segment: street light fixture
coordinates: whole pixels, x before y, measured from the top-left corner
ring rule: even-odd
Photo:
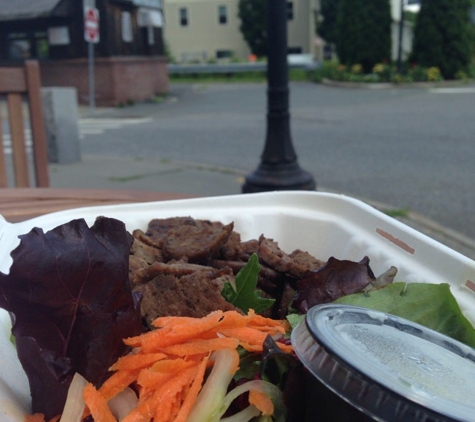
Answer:
[[[315,190],[316,182],[311,174],[301,169],[297,161],[297,156],[293,147],[290,130],[288,72],[287,51],[287,0],[267,0],[267,42],[268,48],[267,77],[268,83],[267,100],[267,130],[264,150],[261,157],[261,162],[254,172],[247,176],[242,189],[242,193],[249,193],[280,190]]]

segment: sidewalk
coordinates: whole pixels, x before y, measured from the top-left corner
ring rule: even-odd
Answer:
[[[190,163],[174,162],[163,160],[129,157],[92,156],[83,154],[81,162],[70,164],[50,164],[50,175],[51,187],[66,188],[95,188],[118,189],[131,189],[180,193],[201,196],[211,196],[240,194],[245,175],[235,170]]]

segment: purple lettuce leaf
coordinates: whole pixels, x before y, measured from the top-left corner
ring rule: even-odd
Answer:
[[[139,302],[132,294],[128,278],[128,259],[132,238],[121,221],[100,217],[90,229],[83,219],[74,220],[45,233],[40,228],[35,228],[25,235],[20,236],[21,243],[12,253],[13,263],[8,275],[0,273],[0,306],[10,312],[19,359],[28,377],[31,391],[33,412],[43,413],[49,418],[61,413],[72,377],[76,371],[96,385],[100,385],[108,376],[108,369],[126,350],[123,338],[139,334],[142,330]]]
[[[347,260],[341,260],[331,257],[324,266],[315,271],[310,271],[297,282],[297,293],[292,306],[300,312],[305,313],[312,307],[316,305],[331,302],[343,296],[361,291],[374,281],[375,277],[369,265],[369,259],[366,255],[360,262],[356,262]]]

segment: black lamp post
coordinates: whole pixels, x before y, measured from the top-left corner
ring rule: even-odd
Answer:
[[[247,177],[242,188],[242,193],[249,193],[280,190],[315,190],[316,182],[311,174],[301,169],[297,161],[297,156],[293,148],[290,129],[288,74],[287,51],[287,0],[267,0],[267,28],[268,50],[267,77],[268,82],[267,129],[265,144],[260,163],[257,169]]]

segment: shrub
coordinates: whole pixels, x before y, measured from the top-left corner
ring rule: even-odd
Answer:
[[[412,77],[415,82],[425,82],[428,80],[427,69],[423,67],[419,66],[414,66],[414,67],[410,69],[409,73]]]
[[[469,11],[471,7],[471,0],[431,0],[422,2],[414,31],[413,47],[411,59],[424,67],[438,67],[443,77],[447,79],[453,79],[458,71],[465,71],[471,62],[472,32],[469,19]]]
[[[322,21],[317,24],[317,34],[327,42],[332,44],[336,43],[337,39],[337,33],[336,22],[340,0],[320,0],[320,13],[323,19]]]
[[[356,64],[361,64],[363,68],[364,73],[369,73],[376,63],[389,61],[391,52],[391,13],[389,0],[340,0],[337,18],[337,37],[336,46],[337,54],[341,63],[350,66]]]
[[[427,79],[432,82],[434,81],[438,81],[442,80],[441,72],[439,68],[437,67],[430,67],[427,71]]]
[[[267,14],[266,0],[239,0],[238,7],[238,16],[241,22],[240,27],[241,32],[252,53],[258,56],[267,56],[267,25],[266,12]]]
[[[344,76],[343,76],[346,72],[346,67],[343,65],[337,63],[339,62],[332,60],[323,62],[322,67],[318,69],[314,72],[314,80],[319,81],[323,80],[325,78],[340,81],[344,80]]]
[[[383,63],[378,63],[373,67],[372,72],[378,75],[381,82],[389,82],[393,79],[394,71],[394,67],[390,65]]]
[[[351,66],[351,73],[356,74],[361,74],[363,70],[362,65],[360,64],[355,64]]]
[[[356,64],[348,67],[335,61],[328,61],[323,63],[322,67],[314,72],[311,79],[316,82],[320,82],[325,78],[336,81],[362,82],[371,83],[387,82],[398,83],[427,82],[432,82],[444,80],[441,72],[438,67],[433,67],[427,68],[416,65],[410,67],[406,64],[404,67],[405,71],[401,73],[396,72],[395,66],[384,63],[377,63],[372,69],[371,73],[362,73],[362,65]],[[468,75],[464,72],[457,73],[459,79],[466,79]]]
[[[460,80],[467,80],[468,78],[467,73],[463,71],[459,70],[455,75],[455,79]]]

